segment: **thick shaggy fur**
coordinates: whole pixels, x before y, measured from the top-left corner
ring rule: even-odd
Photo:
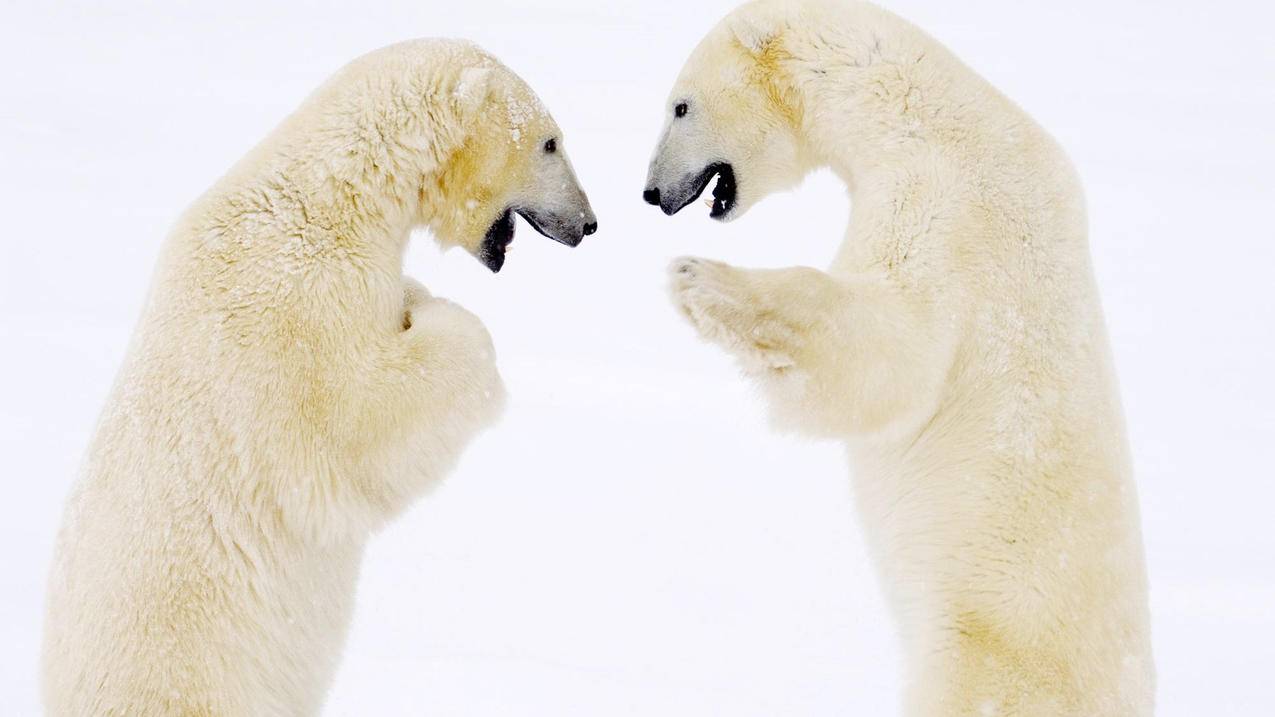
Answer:
[[[741,7],[708,35],[691,57],[670,98],[670,120],[652,167],[652,187],[675,180],[677,173],[724,161],[733,163],[740,203],[727,220],[816,167],[829,166],[848,184],[854,208],[845,242],[829,269],[746,270],[703,259],[679,259],[671,269],[674,300],[703,336],[732,352],[766,393],[778,426],[845,441],[864,524],[907,648],[907,715],[1125,716],[1151,714],[1154,682],[1138,512],[1118,394],[1089,256],[1082,189],[1060,146],[1024,113],[936,42],[907,22],[867,3],[821,0],[766,0]]]
[[[166,243],[143,315],[69,504],[51,577],[44,657],[46,703],[49,715],[304,715],[318,712],[343,644],[364,542],[370,533],[445,476],[470,438],[498,417],[504,394],[489,336],[478,318],[401,275],[402,257],[411,229],[430,226],[438,240],[477,252],[485,230],[526,187],[539,147],[523,140],[558,131],[533,94],[518,78],[472,44],[419,40],[378,51],[347,66],[185,213]]]

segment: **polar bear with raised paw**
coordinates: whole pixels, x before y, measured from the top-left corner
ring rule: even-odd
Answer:
[[[1064,152],[1033,120],[930,37],[898,17],[867,3],[829,0],[762,0],[739,8],[711,31],[693,53],[671,93],[666,124],[651,165],[645,199],[671,215],[692,202],[714,181],[711,216],[733,221],[768,194],[791,187],[814,168],[829,167],[847,183],[854,204],[847,236],[830,269],[745,270],[702,259],[678,259],[671,269],[675,303],[703,337],[737,356],[745,371],[763,387],[776,425],[846,442],[863,522],[898,623],[907,658],[906,714],[1086,717],[1151,714],[1154,682],[1138,509],[1116,384],[1089,254],[1082,189]]]
[[[399,44],[367,55],[340,71],[188,210],[167,240],[139,326],[66,511],[51,577],[44,650],[44,694],[49,715],[303,715],[317,713],[340,657],[364,544],[371,532],[444,477],[472,437],[497,418],[504,396],[489,336],[479,319],[402,275],[402,259],[411,230],[427,226],[441,244],[464,247],[495,272],[503,265],[517,212],[549,237],[574,246],[597,225],[564,151],[560,130],[527,85],[492,57],[469,43],[432,40]]]

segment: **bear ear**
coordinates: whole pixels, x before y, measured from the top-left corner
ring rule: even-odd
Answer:
[[[468,116],[480,110],[489,94],[493,71],[488,67],[471,67],[463,70],[452,92],[453,98],[464,116]]]
[[[783,21],[779,13],[767,6],[761,6],[758,2],[740,8],[727,19],[727,27],[735,39],[751,54],[759,55],[782,34]]]

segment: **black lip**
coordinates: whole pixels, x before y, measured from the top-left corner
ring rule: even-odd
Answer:
[[[493,273],[498,273],[504,265],[507,248],[514,238],[515,230],[515,223],[512,210],[506,209],[489,228],[480,246],[478,257]]]
[[[713,219],[721,219],[728,215],[734,208],[736,204],[737,194],[736,178],[731,165],[726,163],[721,165],[720,174],[718,181],[714,188],[713,195],[714,199],[710,215]]]
[[[690,182],[690,190],[679,204],[661,203],[661,209],[666,215],[673,216],[692,203],[698,200],[714,177],[720,175],[718,183],[714,190],[714,204],[710,217],[720,218],[728,214],[735,204],[736,198],[736,182],[733,168],[728,162],[715,162],[707,167]]]
[[[541,221],[534,212],[524,209],[519,208],[514,210],[520,216],[536,231],[542,235],[555,241],[570,247],[576,247],[582,242],[583,234],[578,236],[573,234],[563,236],[546,229]]]

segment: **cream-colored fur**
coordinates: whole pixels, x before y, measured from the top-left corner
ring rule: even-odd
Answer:
[[[703,336],[732,352],[765,390],[777,425],[846,442],[861,514],[905,643],[908,715],[1122,716],[1151,714],[1154,682],[1138,511],[1117,389],[1089,256],[1083,191],[1060,147],[1024,113],[936,42],[908,23],[867,3],[820,0],[766,0],[741,7],[708,35],[693,54],[670,96],[670,121],[652,164],[651,187],[665,189],[713,162],[731,162],[737,175],[738,205],[725,219],[735,219],[763,195],[790,186],[814,167],[829,166],[848,184],[854,206],[847,236],[830,269],[745,270],[701,259],[678,259],[671,268],[674,300]],[[797,240],[806,229],[797,217],[781,242]],[[690,109],[676,118],[672,109],[684,102]]]
[[[185,213],[167,241],[140,324],[89,451],[83,475],[70,498],[51,576],[44,654],[45,701],[49,715],[303,715],[317,712],[339,659],[364,543],[369,534],[446,475],[469,440],[498,416],[504,395],[488,333],[477,318],[401,275],[402,256],[411,230],[430,226],[439,242],[479,252],[485,231],[516,199],[577,188],[563,180],[547,191],[534,187],[543,138],[559,131],[527,86],[482,50],[460,41],[415,41],[374,52],[344,68]]]

